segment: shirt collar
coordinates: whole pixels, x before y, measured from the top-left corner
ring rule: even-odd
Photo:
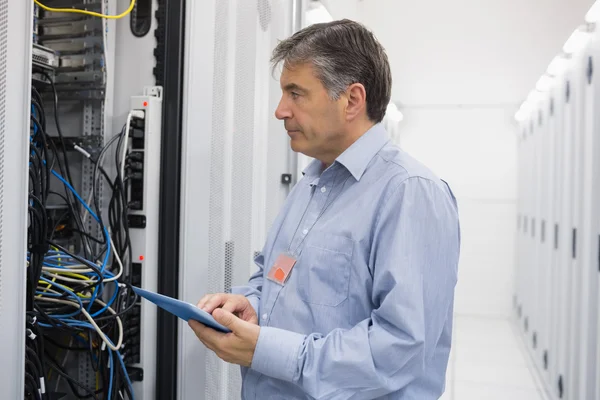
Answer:
[[[389,140],[387,132],[381,123],[375,125],[364,134],[338,157],[336,161],[344,166],[353,176],[358,181],[360,181],[369,164],[373,158]]]
[[[373,158],[389,140],[388,134],[382,124],[378,123],[368,130],[336,159],[336,162],[344,166],[353,176],[358,181],[360,181],[368,165]],[[303,174],[310,178],[315,178],[319,177],[322,171],[323,165],[321,161],[315,159],[303,170]]]

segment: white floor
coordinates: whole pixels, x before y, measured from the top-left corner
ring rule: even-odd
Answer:
[[[474,317],[456,316],[453,338],[453,347],[448,367],[446,393],[440,400],[544,400],[541,388],[535,376],[521,339],[515,335],[516,329],[509,320]]]

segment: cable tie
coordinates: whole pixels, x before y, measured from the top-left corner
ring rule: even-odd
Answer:
[[[105,351],[106,347],[106,342],[103,342],[102,346],[101,347],[101,351]]]
[[[27,333],[29,338],[33,340],[35,340],[37,336],[38,335],[35,335],[31,329],[27,329]]]
[[[41,393],[44,394],[46,393],[45,385],[45,381],[44,377],[40,377],[40,383],[41,389]]]

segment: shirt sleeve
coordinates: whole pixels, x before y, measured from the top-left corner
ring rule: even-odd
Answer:
[[[259,269],[251,276],[247,284],[243,286],[232,287],[230,291],[233,294],[241,294],[248,298],[248,299],[258,316],[260,316],[260,299],[262,291],[263,282],[264,258],[263,254],[261,252],[254,260]]]
[[[261,328],[251,368],[263,374],[299,385],[309,395],[318,399],[351,396],[374,398],[400,390],[422,375],[425,369],[432,361],[437,344],[442,334],[453,301],[460,245],[460,232],[456,202],[449,189],[441,184],[421,177],[411,177],[401,182],[386,198],[374,225],[371,248],[373,279],[372,301],[374,308],[370,317],[348,330],[337,329],[324,336],[320,334],[305,335],[270,327]]]

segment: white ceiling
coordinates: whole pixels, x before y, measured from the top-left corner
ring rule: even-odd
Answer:
[[[387,50],[392,68],[394,83],[392,100],[407,107],[462,105],[514,106],[520,104],[574,29],[581,23],[594,0],[322,0],[334,18],[349,18],[359,20],[371,28]]]

